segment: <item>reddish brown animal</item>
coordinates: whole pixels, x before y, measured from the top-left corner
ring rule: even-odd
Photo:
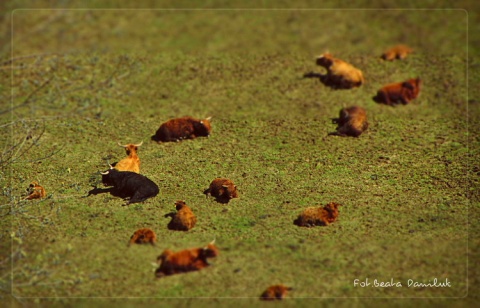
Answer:
[[[403,82],[389,84],[380,89],[374,99],[377,103],[383,103],[392,106],[401,103],[405,105],[409,103],[418,97],[421,87],[423,81],[419,78],[413,78]]]
[[[326,53],[316,58],[316,64],[323,67],[327,70],[327,74],[321,77],[322,82],[327,85],[334,88],[344,89],[348,89],[361,86],[365,82],[362,71],[356,68],[350,64],[342,60],[334,58],[330,53]]]
[[[125,158],[114,164],[114,168],[120,171],[129,171],[137,173],[140,173],[140,160],[137,154],[138,148],[140,146],[143,144],[143,140],[141,143],[137,144],[131,144],[121,145],[119,142],[118,145],[125,148],[126,153],[128,157]]]
[[[413,52],[413,49],[405,45],[400,44],[392,47],[386,50],[382,55],[382,59],[389,61],[392,61],[396,59],[400,59],[401,60],[405,58],[411,53]]]
[[[168,229],[172,230],[183,231],[187,231],[191,229],[196,225],[197,219],[190,208],[186,204],[184,201],[176,201],[175,205],[177,212],[173,213],[166,214],[165,217],[170,217],[172,218],[168,225],[167,224]]]
[[[271,286],[268,288],[261,294],[260,299],[263,300],[281,300],[287,295],[288,291],[294,290],[292,289],[294,288],[283,286],[285,285],[279,284],[281,285],[275,285]]]
[[[42,199],[46,197],[46,192],[44,188],[37,183],[39,182],[33,181],[29,186],[29,188],[27,188],[28,196],[24,198],[26,199],[25,200],[39,199]]]
[[[343,108],[340,110],[339,117],[332,120],[332,124],[337,124],[337,131],[329,134],[330,135],[347,136],[358,137],[368,128],[369,124],[367,120],[366,112],[364,108],[356,106],[351,106],[353,107]]]
[[[152,136],[152,140],[159,142],[179,141],[185,139],[193,139],[197,137],[203,136],[208,137],[211,131],[211,117],[202,120],[198,119],[188,116],[185,117],[172,119],[162,124],[156,132],[155,136]]]
[[[298,217],[294,222],[294,224],[304,227],[323,226],[327,226],[331,223],[335,221],[339,215],[338,207],[342,205],[334,202],[330,202],[330,203],[326,205],[322,208],[323,207],[310,207],[304,210]]]
[[[204,191],[204,194],[212,196],[216,198],[217,202],[223,203],[227,203],[234,198],[238,198],[237,186],[230,180],[226,178],[215,178],[211,183],[208,189]]]
[[[163,252],[157,259],[157,261],[160,265],[156,272],[156,276],[160,278],[161,277],[181,273],[200,270],[206,267],[210,266],[207,259],[216,257],[219,253],[218,249],[214,244],[214,240],[205,247],[201,248],[188,249],[177,252],[176,253],[168,249]]]
[[[131,237],[129,243],[129,245],[136,244],[145,244],[150,243],[151,245],[155,245],[157,237],[154,231],[148,228],[142,228],[135,231],[135,232]]]

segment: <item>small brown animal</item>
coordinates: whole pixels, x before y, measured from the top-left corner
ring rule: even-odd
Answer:
[[[141,143],[137,144],[129,144],[123,145],[119,143],[117,144],[120,146],[125,148],[126,154],[129,155],[112,166],[116,169],[120,171],[129,171],[137,173],[140,173],[140,160],[137,154],[138,147],[142,145],[143,141]]]
[[[381,58],[388,61],[392,61],[396,59],[400,59],[401,60],[407,57],[408,55],[409,54],[413,52],[413,49],[405,45],[400,44],[392,47],[388,49],[382,54]]]
[[[193,139],[197,137],[203,136],[208,137],[211,131],[211,117],[202,120],[194,118],[189,116],[184,116],[186,117],[171,119],[161,125],[154,136],[152,136],[152,140],[159,142],[179,141],[185,139]]]
[[[422,83],[422,79],[418,78],[413,78],[403,82],[389,84],[380,89],[374,99],[377,103],[383,103],[392,106],[399,103],[406,105],[412,100],[418,97],[421,87]]]
[[[234,198],[238,198],[237,186],[230,180],[226,178],[215,178],[211,183],[208,189],[204,191],[204,194],[212,196],[216,198],[217,202],[223,203],[227,203]]]
[[[148,228],[142,228],[135,231],[135,232],[131,237],[129,242],[129,246],[133,244],[143,244],[150,243],[151,245],[155,245],[157,237],[154,231]]]
[[[337,131],[329,134],[329,135],[348,136],[358,137],[360,135],[368,128],[369,124],[367,120],[366,112],[364,108],[357,106],[354,106],[340,109],[339,118],[332,119],[332,123],[337,125]]]
[[[356,68],[350,64],[342,60],[334,58],[330,53],[325,53],[322,55],[318,56],[316,60],[316,64],[323,67],[327,70],[327,74],[322,77],[321,79],[323,83],[334,88],[348,89],[361,86],[365,82],[362,71]]]
[[[205,247],[201,248],[188,249],[177,252],[176,253],[168,249],[162,252],[162,254],[157,257],[157,263],[160,264],[155,273],[158,278],[165,276],[181,273],[200,270],[210,265],[206,259],[216,257],[219,253],[218,249],[214,244],[214,240]]]
[[[166,214],[165,217],[170,217],[172,218],[168,225],[167,224],[168,229],[172,230],[183,231],[187,231],[194,227],[197,221],[197,219],[190,208],[186,204],[184,201],[177,201],[175,204],[177,212],[173,213]]]
[[[263,300],[281,300],[287,295],[288,291],[294,290],[292,289],[294,288],[283,286],[285,285],[279,284],[281,285],[275,285],[271,286],[268,288],[261,294],[260,299]]]
[[[42,199],[46,197],[46,192],[44,188],[37,183],[39,182],[33,181],[29,186],[27,189],[28,195],[28,196],[23,199],[27,200],[38,199]]]
[[[323,207],[310,207],[304,210],[293,223],[297,225],[305,227],[320,226],[327,226],[336,220],[339,214],[338,207],[342,205],[334,202],[330,202],[330,203],[326,205],[322,208]]]

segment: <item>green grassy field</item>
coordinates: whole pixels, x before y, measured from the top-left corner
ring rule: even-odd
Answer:
[[[11,51],[4,47],[0,92],[3,102],[1,110],[1,226],[0,285],[4,302],[20,305],[32,302],[48,305],[102,306],[110,300],[120,306],[163,304],[177,307],[199,305],[261,305],[258,297],[269,284],[283,283],[294,288],[282,305],[306,307],[320,305],[368,306],[372,302],[394,305],[473,305],[472,286],[477,285],[479,184],[478,46],[467,47],[467,20],[478,20],[477,15],[458,10],[205,10],[16,10],[2,23],[13,24]],[[99,172],[125,156],[118,144],[145,141],[139,150],[141,173],[158,183],[160,194],[142,203],[124,206],[124,201],[108,194],[86,195],[100,180]],[[221,254],[205,270],[158,279],[154,275],[156,257],[165,249],[177,250],[203,246],[215,238]],[[306,72],[322,72],[313,58],[327,50],[363,70],[367,84],[353,90],[332,90],[315,79],[302,77]],[[161,145],[149,140],[162,122],[185,114],[201,118],[213,116],[211,137]],[[424,81],[420,97],[407,106],[390,107],[376,103],[371,99],[382,85],[419,76]],[[331,121],[343,106],[358,105],[366,109],[371,127],[357,139],[328,136],[335,128]],[[299,228],[292,222],[305,207],[324,205],[332,200],[342,204],[338,221],[327,227]],[[173,209],[175,200],[185,200],[197,216],[197,226],[189,232],[169,231],[164,215]],[[223,205],[202,194],[212,180],[219,176],[231,178],[239,188],[240,198]],[[404,61],[384,62],[379,57],[384,49],[399,42],[411,45],[416,51]],[[136,228],[151,227],[158,235],[157,246],[126,246]],[[37,180],[48,190],[46,200],[22,201],[30,181]],[[451,282],[451,287],[408,287],[408,280],[426,283],[435,279]],[[373,280],[400,283],[402,287],[375,287]],[[5,5],[7,9],[32,7],[21,1]],[[372,283],[367,287],[354,286],[354,280]],[[479,40],[472,25],[469,40]]]

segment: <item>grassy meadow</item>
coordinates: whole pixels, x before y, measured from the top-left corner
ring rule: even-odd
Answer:
[[[478,40],[474,25],[467,34],[468,22],[479,18],[462,10],[292,10],[213,10],[215,1],[206,2],[204,10],[130,10],[112,2],[86,10],[31,9],[37,7],[57,7],[46,1],[44,6],[14,1],[2,5],[9,11],[0,22],[13,31],[3,36],[0,94],[1,98],[0,215],[0,280],[1,300],[12,305],[102,306],[110,302],[123,307],[159,304],[175,307],[225,305],[260,306],[259,295],[271,284],[283,283],[294,288],[281,306],[309,307],[321,305],[364,306],[374,304],[464,306],[474,304],[471,287],[479,283],[478,259],[479,161],[479,99],[478,48],[467,43]],[[117,143],[140,143],[141,172],[159,185],[160,195],[139,204],[124,206],[124,201],[109,194],[87,195],[94,186],[102,187],[99,172],[126,155]],[[203,246],[215,238],[220,253],[210,267],[201,271],[155,279],[156,257],[165,249],[178,250]],[[313,78],[303,78],[305,72],[324,73],[315,63],[315,56],[327,51],[363,70],[367,83],[353,90],[332,90]],[[163,121],[186,115],[202,118],[213,116],[211,137],[159,145],[150,139]],[[392,107],[375,103],[372,98],[383,85],[419,76],[424,81],[420,96],[410,104]],[[341,108],[358,104],[366,109],[370,128],[358,138],[327,136],[336,129],[331,122]],[[325,205],[332,200],[342,204],[339,219],[328,227],[300,228],[292,222],[305,207]],[[176,200],[185,200],[197,216],[197,226],[188,232],[169,231],[164,214],[172,212]],[[211,181],[219,176],[234,180],[241,197],[222,205],[202,194]],[[404,61],[385,62],[379,58],[384,49],[398,43],[410,44],[416,51]],[[126,246],[136,228],[152,228],[158,236],[157,246]],[[38,181],[48,192],[44,200],[23,201],[31,181]],[[441,282],[450,281],[450,287],[408,287],[408,281],[427,283],[436,278]],[[376,287],[373,281],[399,283],[403,286]],[[353,284],[355,280],[371,283],[365,287]],[[307,8],[309,3],[300,1],[298,8]]]

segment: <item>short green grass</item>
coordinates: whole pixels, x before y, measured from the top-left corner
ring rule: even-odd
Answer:
[[[87,305],[87,301],[73,298],[132,298],[118,305],[142,304],[162,300],[173,306],[190,306],[196,298],[201,304],[224,305],[236,298],[241,305],[256,305],[261,292],[270,284],[283,283],[295,288],[284,305],[307,306],[332,303],[326,298],[346,298],[353,301],[362,298],[459,298],[467,295],[468,253],[469,208],[478,210],[478,144],[478,96],[468,105],[465,11],[300,10],[268,11],[53,11],[17,10],[12,14],[14,27],[12,85],[12,111],[2,118],[2,233],[2,286],[21,302],[58,298],[53,304]],[[160,195],[143,203],[122,207],[125,202],[108,194],[86,195],[100,180],[99,172],[125,155],[117,143],[143,142],[139,150],[141,172],[159,184]],[[202,246],[215,238],[221,253],[206,270],[155,280],[153,263],[164,248],[176,250]],[[313,64],[315,55],[328,50],[363,70],[368,83],[355,90],[331,90],[315,79],[302,78],[304,73],[321,70]],[[213,117],[211,137],[159,145],[149,140],[160,124],[170,118],[183,116]],[[425,81],[421,96],[411,104],[394,108],[374,103],[372,97],[383,84],[418,76]],[[336,126],[330,123],[342,106],[359,105],[367,109],[370,127],[359,139],[327,136]],[[332,200],[343,204],[338,221],[327,227],[299,228],[292,222],[305,207],[324,205]],[[163,217],[179,199],[185,200],[199,218],[196,227],[188,232],[167,231],[168,219]],[[231,178],[239,187],[240,197],[223,206],[202,194],[212,179],[219,176]],[[412,45],[417,51],[405,61],[386,63],[378,58],[383,49],[400,41]],[[126,246],[131,233],[144,226],[156,230],[158,246]],[[48,197],[40,201],[21,201],[30,182],[37,179],[46,189]],[[452,282],[450,288],[408,288],[407,280],[426,282],[435,278]],[[400,282],[401,288],[354,287],[354,279]],[[7,88],[2,87],[3,98],[9,95]],[[471,118],[467,128],[467,107]]]

